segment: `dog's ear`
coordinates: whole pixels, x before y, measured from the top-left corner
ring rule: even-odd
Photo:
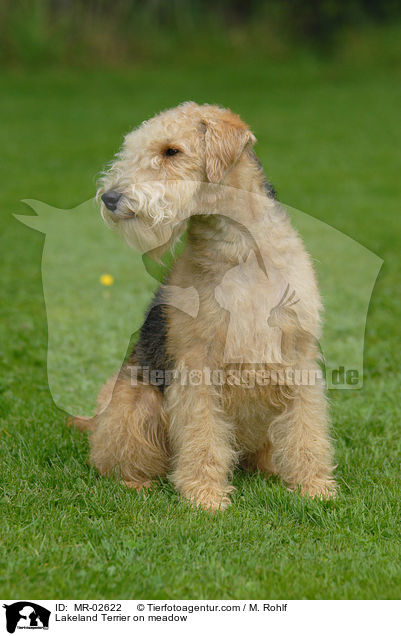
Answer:
[[[253,145],[257,140],[244,122],[236,115],[228,111],[215,108],[212,112],[210,116],[207,115],[201,119],[205,132],[205,145],[206,175],[209,182],[214,183],[220,183],[228,169],[235,165],[245,148],[249,145]]]

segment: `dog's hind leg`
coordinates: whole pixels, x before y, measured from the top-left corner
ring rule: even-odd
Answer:
[[[116,474],[127,486],[136,488],[149,487],[153,478],[166,475],[169,457],[167,435],[161,392],[155,387],[137,382],[133,385],[128,369],[123,367],[117,379],[112,379],[105,386],[100,394],[99,404],[100,410],[94,418],[93,431],[90,436],[90,463],[96,467],[101,474],[108,475]],[[110,396],[110,389],[113,384],[112,392]]]

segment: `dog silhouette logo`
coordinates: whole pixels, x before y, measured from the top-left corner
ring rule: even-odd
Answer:
[[[6,611],[6,626],[8,633],[14,633],[16,629],[48,629],[49,621],[51,612],[47,609],[37,604],[30,601],[20,601],[9,605],[5,604],[3,606]]]

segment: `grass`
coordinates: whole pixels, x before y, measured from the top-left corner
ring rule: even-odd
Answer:
[[[0,198],[2,295],[0,409],[2,496],[0,596],[9,598],[397,598],[401,595],[400,496],[400,413],[399,396],[401,357],[398,340],[401,315],[399,242],[400,238],[399,73],[395,65],[357,66],[300,60],[293,62],[221,68],[165,69],[142,71],[3,73],[0,79],[0,138],[3,162]],[[236,491],[231,509],[215,516],[187,507],[166,481],[145,497],[126,490],[112,480],[101,478],[86,463],[88,445],[85,437],[65,427],[65,414],[54,406],[48,387],[46,367],[47,325],[41,278],[43,236],[19,224],[10,214],[28,212],[20,199],[38,199],[60,208],[74,207],[94,195],[94,177],[117,148],[125,131],[154,112],[188,98],[227,104],[244,116],[258,136],[257,152],[283,201],[333,225],[385,259],[370,305],[365,344],[365,382],[362,391],[331,391],[339,496],[333,503],[315,502],[287,492],[279,480],[235,473]],[[83,333],[72,334],[85,345]],[[132,273],[137,281],[143,270]]]

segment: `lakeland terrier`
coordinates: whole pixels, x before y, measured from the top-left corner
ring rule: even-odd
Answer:
[[[102,218],[119,229],[129,243],[156,259],[167,249],[173,249],[186,229],[186,245],[151,304],[132,354],[117,375],[110,379],[99,394],[97,414],[91,419],[75,418],[75,426],[90,431],[90,462],[104,475],[114,474],[131,488],[150,487],[154,478],[168,476],[185,499],[210,510],[223,509],[230,503],[230,477],[236,465],[280,476],[291,489],[313,497],[330,497],[336,493],[325,393],[319,362],[319,347],[321,303],[311,260],[269,183],[252,148],[256,140],[246,124],[228,109],[189,102],[157,115],[126,136],[121,152],[101,181]],[[196,312],[184,311],[173,295],[195,288],[199,300]]]

